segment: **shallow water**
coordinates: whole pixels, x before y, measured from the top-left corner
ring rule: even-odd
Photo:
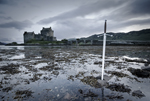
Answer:
[[[150,81],[150,77],[144,78],[138,77],[132,74],[128,69],[130,68],[141,69],[150,58],[150,47],[144,46],[107,46],[106,51],[106,58],[104,78],[108,85],[102,87],[97,78],[95,77],[101,76],[102,46],[86,46],[82,47],[78,46],[68,47],[43,47],[37,46],[33,47],[19,46],[0,46],[0,99],[5,100],[20,100],[43,101],[56,100],[61,101],[65,100],[86,101],[93,100],[114,101],[125,101],[129,100],[145,101],[149,101],[150,97],[149,96],[150,86],[149,88]],[[114,83],[117,84],[124,84],[125,88],[131,89],[129,92],[125,92],[119,88],[112,90],[109,86]],[[140,90],[145,95],[144,97],[132,96],[133,91]]]

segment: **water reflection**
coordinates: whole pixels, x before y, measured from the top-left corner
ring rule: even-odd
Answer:
[[[102,94],[102,101],[105,101],[104,94],[104,88],[103,87],[101,88]]]
[[[145,100],[145,101],[149,98],[148,94],[149,90],[145,88],[147,88],[149,83],[148,78],[142,79],[131,73],[134,69],[127,69],[130,67],[138,68],[139,69],[146,63],[135,60],[130,61],[130,59],[135,59],[131,56],[135,56],[139,58],[139,54],[132,55],[133,52],[138,53],[143,52],[143,48],[133,47],[114,47],[110,46],[112,47],[107,47],[105,73],[109,79],[105,77],[103,78],[107,81],[108,85],[102,86],[98,81],[97,76],[101,75],[101,55],[102,47],[67,47],[69,48],[63,47],[59,48],[45,47],[21,47],[5,49],[3,48],[0,49],[0,65],[1,63],[0,72],[1,76],[0,81],[0,95],[1,99],[6,100],[31,100],[35,101],[40,100],[77,100],[81,101],[86,100],[103,100],[101,101],[110,100],[126,100],[130,99],[133,100],[137,100],[136,98],[124,91],[127,90],[131,93],[135,90],[138,90],[138,86],[143,86],[139,89],[144,93],[146,97],[143,97],[139,100]],[[145,47],[146,52],[143,58],[146,59],[145,56],[149,55],[149,48]],[[125,54],[131,58],[127,59],[123,59]]]
[[[50,60],[54,60],[55,59],[53,50],[52,50],[48,48],[45,49],[41,47],[35,47],[37,48],[33,47],[24,47],[25,54],[24,52],[25,56],[25,58],[28,59],[42,59],[40,58],[44,59],[48,59],[50,62]]]
[[[42,57],[41,52],[39,49],[36,49],[32,47],[24,47],[25,54],[24,52],[25,56],[25,58],[29,59],[32,58],[38,57]]]

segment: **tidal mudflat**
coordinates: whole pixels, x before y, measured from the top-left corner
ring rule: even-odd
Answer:
[[[146,46],[107,46],[106,51],[106,58],[104,78],[105,83],[102,85],[101,79],[102,51],[102,46],[82,46],[47,47],[33,46],[35,47],[19,46],[13,46],[15,47],[7,46],[0,46],[0,99],[6,101],[23,101],[62,101],[66,100],[73,101],[136,101],[149,101],[150,97],[149,95],[150,91],[150,47]]]

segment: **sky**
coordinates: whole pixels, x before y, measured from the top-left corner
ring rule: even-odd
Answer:
[[[23,43],[23,34],[25,31],[30,32],[34,31],[37,35],[43,27],[47,28],[50,27],[54,30],[54,35],[57,39],[58,40],[73,38],[77,38],[86,37],[90,36],[94,34],[100,34],[104,32],[104,23],[106,19],[107,21],[107,32],[126,32],[133,31],[150,28],[150,0],[0,0],[0,42],[10,43],[12,42]]]

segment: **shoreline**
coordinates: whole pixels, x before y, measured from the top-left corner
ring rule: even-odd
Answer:
[[[87,44],[79,45],[46,45],[48,44],[42,45],[32,44],[28,45],[30,44],[26,45],[24,45],[20,44],[22,45],[18,44],[16,45],[0,45],[3,46],[104,46],[102,44],[92,45]],[[106,46],[150,46],[150,44],[106,44]]]

